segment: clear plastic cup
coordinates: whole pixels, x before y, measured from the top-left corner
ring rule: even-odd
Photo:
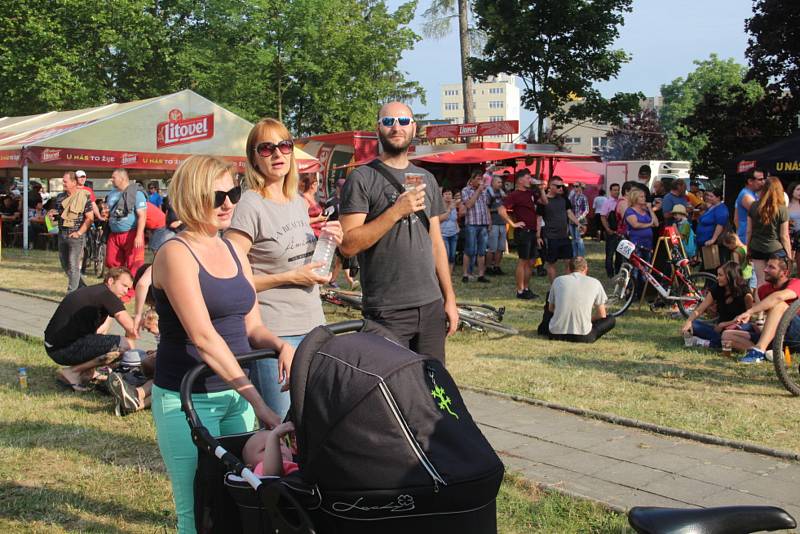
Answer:
[[[685,347],[689,347],[693,346],[693,336],[692,332],[688,331],[687,331],[683,333],[684,341],[684,345]]]
[[[727,339],[722,339],[721,343],[722,349],[722,353],[724,356],[731,357],[732,355],[732,344],[731,340]]]
[[[423,181],[423,175],[420,173],[404,173],[404,181],[403,185],[406,191],[416,191],[418,186],[422,185]]]

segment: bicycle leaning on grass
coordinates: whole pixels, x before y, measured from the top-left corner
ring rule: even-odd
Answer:
[[[716,278],[712,275],[704,272],[690,273],[690,261],[684,257],[677,246],[673,246],[673,256],[670,262],[672,272],[669,276],[658,270],[655,266],[636,254],[635,245],[627,240],[621,240],[617,247],[616,251],[628,260],[621,265],[619,272],[612,279],[607,295],[606,309],[608,314],[617,317],[623,314],[629,308],[637,294],[642,294],[648,285],[652,286],[657,293],[656,303],[676,304],[681,314],[686,318],[698,306],[716,283]],[[642,286],[637,290],[637,284]]]
[[[487,304],[457,302],[459,317],[459,329],[467,328],[481,332],[496,332],[511,335],[515,335],[519,333],[516,328],[503,323],[505,312],[505,306],[497,308]],[[320,295],[323,301],[339,307],[358,310],[362,310],[362,294],[357,292],[339,290],[328,287],[320,287]]]

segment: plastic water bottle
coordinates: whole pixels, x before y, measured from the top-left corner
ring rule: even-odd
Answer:
[[[18,382],[19,388],[23,391],[28,391],[28,382],[27,371],[25,367],[20,367],[18,370]]]
[[[312,259],[312,263],[318,262],[324,264],[317,268],[313,269],[313,272],[321,276],[327,276],[330,274],[335,251],[336,249],[336,244],[331,235],[323,230],[318,238]]]

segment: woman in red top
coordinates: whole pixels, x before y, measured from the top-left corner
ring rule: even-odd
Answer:
[[[316,176],[310,175],[302,175],[300,182],[300,191],[304,199],[308,205],[308,213],[311,227],[316,237],[319,238],[322,225],[328,219],[323,214],[323,208],[315,197],[319,187]]]

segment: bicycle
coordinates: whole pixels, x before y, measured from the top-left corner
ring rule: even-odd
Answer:
[[[87,266],[91,264],[95,276],[102,277],[103,273],[106,254],[106,245],[105,238],[102,229],[94,225],[91,225],[87,234],[82,263],[82,273],[85,273]]]
[[[515,328],[502,323],[505,313],[505,307],[496,308],[490,305],[478,303],[457,302],[459,317],[459,328],[467,328],[481,332],[493,331],[510,335],[516,335],[520,332]],[[349,292],[326,287],[320,287],[320,296],[324,301],[336,306],[349,309],[362,310],[362,295],[357,292]]]
[[[791,323],[800,311],[800,300],[795,300],[788,308],[782,316],[773,340],[773,366],[780,381],[787,390],[794,396],[800,396],[800,369],[797,364],[800,359],[800,339],[789,339],[788,334]]]
[[[606,309],[608,314],[617,317],[622,315],[632,304],[636,291],[637,279],[635,275],[637,271],[645,278],[644,290],[648,284],[654,288],[658,294],[656,302],[675,303],[683,316],[688,317],[716,283],[716,277],[705,272],[691,273],[689,269],[690,261],[680,253],[680,249],[674,245],[673,251],[676,252],[671,261],[672,273],[668,276],[660,271],[653,265],[635,253],[635,245],[627,240],[621,240],[616,251],[628,260],[620,266],[620,271],[612,278],[610,289],[607,293]],[[664,283],[659,282],[659,277]]]

